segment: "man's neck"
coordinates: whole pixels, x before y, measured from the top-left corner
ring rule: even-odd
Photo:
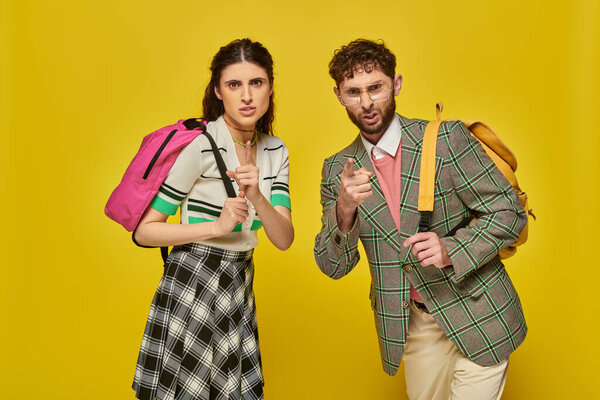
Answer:
[[[366,134],[363,132],[362,131],[360,132],[363,137],[369,142],[374,145],[376,145],[379,141],[385,132],[385,129],[383,132],[372,134]]]

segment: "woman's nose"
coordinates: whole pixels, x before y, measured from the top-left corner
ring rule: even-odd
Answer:
[[[242,95],[242,101],[248,103],[252,100],[252,96],[251,89],[249,85],[245,85],[243,88]]]

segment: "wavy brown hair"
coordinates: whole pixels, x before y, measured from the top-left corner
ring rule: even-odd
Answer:
[[[396,58],[390,50],[386,48],[383,40],[373,41],[365,39],[357,39],[335,51],[332,59],[329,64],[329,74],[335,81],[337,87],[346,78],[350,79],[354,77],[354,72],[364,71],[369,72],[379,67],[383,72],[393,80],[395,75],[396,62]]]
[[[274,81],[272,56],[262,44],[258,42],[254,42],[247,38],[235,40],[220,48],[213,58],[210,69],[211,71],[211,79],[205,90],[205,94],[202,102],[203,108],[203,119],[210,121],[214,121],[225,112],[222,100],[217,98],[214,90],[219,84],[222,72],[227,66],[245,61],[254,63],[264,69],[267,73],[271,85],[272,87]],[[256,127],[257,131],[273,135],[272,126],[274,118],[274,107],[273,94],[271,94],[267,111],[257,122]]]

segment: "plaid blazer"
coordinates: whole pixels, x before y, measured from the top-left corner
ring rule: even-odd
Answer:
[[[477,140],[470,136],[468,129],[459,121],[443,122],[438,133],[435,180],[435,201],[430,230],[437,233],[448,252],[453,264],[441,269],[432,266],[422,267],[403,242],[418,231],[420,214],[417,210],[421,148],[425,127],[428,121],[407,119],[399,115],[402,131],[401,154],[401,231],[397,230],[375,173],[371,179],[373,194],[359,206],[355,225],[346,236],[337,227],[335,205],[340,186],[339,176],[348,157],[354,158],[358,168],[363,167],[374,173],[371,160],[358,136],[351,145],[324,161],[321,186],[322,228],[316,239],[314,253],[319,268],[332,279],[339,279],[349,273],[359,261],[358,238],[362,242],[368,259],[371,276],[370,295],[384,371],[394,376],[400,364],[408,328],[410,284],[414,286],[439,326],[464,354],[479,365],[490,366],[505,360],[524,340],[527,329],[518,295],[498,256],[499,250],[515,241],[526,222],[527,217],[519,200],[512,187],[485,152]],[[443,236],[469,215],[478,217],[465,228],[458,230],[452,238]]]

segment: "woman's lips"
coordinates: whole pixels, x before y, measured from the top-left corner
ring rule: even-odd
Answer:
[[[239,112],[243,115],[246,116],[250,116],[254,114],[256,110],[256,108],[254,107],[241,107],[243,108],[239,108]]]

